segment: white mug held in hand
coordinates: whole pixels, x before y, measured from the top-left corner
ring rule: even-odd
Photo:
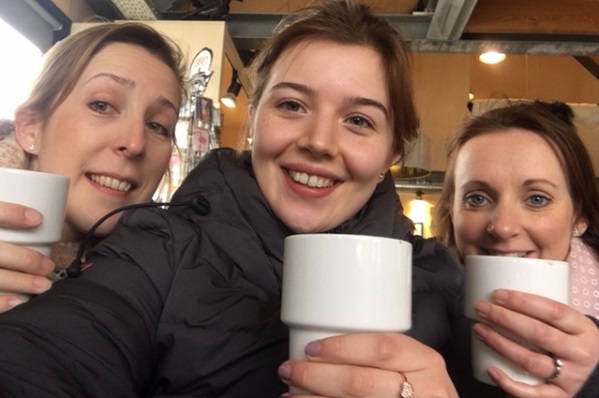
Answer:
[[[38,227],[31,229],[0,228],[0,240],[32,248],[47,256],[49,255],[53,244],[60,241],[64,222],[66,203],[69,185],[69,178],[65,176],[28,170],[0,168],[0,201],[20,204],[35,209],[43,215],[42,223]]]
[[[285,239],[283,270],[281,318],[290,330],[290,359],[303,359],[305,346],[312,341],[349,332],[405,332],[411,328],[411,312],[412,248],[411,243],[395,239],[356,235],[324,234],[305,234],[291,236]],[[291,392],[301,392],[293,387]]]
[[[514,257],[469,255],[465,257],[465,272],[464,276],[465,292],[464,300],[465,310],[465,315],[473,321],[484,322],[474,311],[474,305],[477,301],[484,300],[492,302],[491,294],[494,290],[502,288],[524,292],[546,297],[567,304],[568,300],[569,280],[569,266],[567,262],[552,260]],[[532,385],[543,384],[547,381],[530,374],[515,364],[500,355],[473,335],[472,340],[472,358],[473,374],[476,379],[488,384],[495,385],[486,370],[490,367],[497,367],[514,380]],[[539,350],[505,331],[495,328],[502,334],[532,349]]]

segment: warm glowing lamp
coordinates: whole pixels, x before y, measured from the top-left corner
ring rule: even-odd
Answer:
[[[431,220],[431,207],[433,206],[422,198],[423,192],[420,190],[416,190],[416,198],[408,203],[407,207],[407,211],[406,215],[415,225],[416,230],[415,234],[423,236],[427,235],[430,228]]]
[[[495,64],[504,61],[506,57],[507,56],[503,53],[492,51],[488,52],[485,52],[479,56],[479,60],[484,63],[491,64]]]

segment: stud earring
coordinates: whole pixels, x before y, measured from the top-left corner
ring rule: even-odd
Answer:
[[[384,173],[380,173],[379,178],[380,182],[381,181],[383,180],[385,175]]]
[[[576,227],[574,227],[572,232],[572,236],[575,237],[580,237],[581,235],[581,234]]]
[[[36,147],[35,148],[35,144],[31,143],[27,146],[27,150],[30,151],[34,151]]]

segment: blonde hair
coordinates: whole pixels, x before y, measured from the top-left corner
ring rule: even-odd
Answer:
[[[140,23],[127,23],[123,24],[103,23],[79,32],[62,40],[53,46],[44,56],[44,62],[37,78],[34,82],[29,97],[18,107],[18,111],[24,111],[33,116],[38,120],[45,122],[59,105],[63,102],[72,91],[76,83],[95,54],[111,43],[126,43],[139,46],[151,53],[167,65],[174,73],[179,83],[183,99],[186,95],[185,66],[181,50],[175,43],[148,26]]]

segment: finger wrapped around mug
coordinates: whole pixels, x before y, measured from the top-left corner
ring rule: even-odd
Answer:
[[[27,247],[0,241],[0,313],[4,312],[28,300],[29,295],[42,293],[51,287],[51,283],[46,276],[55,269],[55,265],[51,260],[37,251]]]
[[[427,396],[450,397],[458,397],[455,389],[446,371],[444,360],[436,351],[405,335],[390,333],[356,333],[333,337],[310,343],[306,348],[306,361],[291,360],[286,362],[279,368],[279,374],[286,383],[311,391],[314,395],[332,397],[407,397]]]
[[[516,396],[529,394],[533,391],[540,396],[548,396],[556,394],[556,390],[573,396],[580,388],[599,363],[599,331],[594,323],[584,315],[566,305],[546,298],[520,292],[503,290],[493,293],[494,304],[483,302],[476,304],[476,312],[486,321],[511,334],[511,339],[488,326],[481,324],[475,325],[473,329],[475,336],[499,354],[542,381],[535,390],[511,380],[502,372],[496,369],[488,374],[506,391]],[[530,349],[531,345],[539,349]]]

